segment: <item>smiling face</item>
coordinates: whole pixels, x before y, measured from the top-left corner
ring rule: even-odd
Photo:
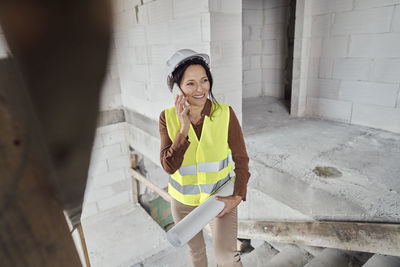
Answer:
[[[181,81],[180,86],[184,94],[188,99],[189,104],[196,106],[202,107],[206,102],[207,98],[210,88],[210,82],[207,76],[205,69],[201,65],[195,64],[197,65],[191,65],[186,69],[184,73]]]

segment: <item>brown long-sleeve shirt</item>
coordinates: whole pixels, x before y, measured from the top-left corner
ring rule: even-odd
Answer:
[[[228,143],[232,153],[232,158],[235,163],[235,167],[234,171],[236,175],[234,190],[234,195],[241,195],[243,200],[246,200],[247,187],[247,183],[250,176],[248,165],[249,161],[245,145],[241,127],[235,114],[232,108],[230,107],[230,118],[228,132]],[[181,167],[185,153],[190,144],[188,138],[179,133],[177,135],[173,143],[168,134],[165,116],[165,111],[162,111],[159,120],[159,127],[161,142],[160,160],[163,167],[167,173],[172,174]],[[192,124],[195,132],[199,140],[200,140],[203,125],[204,116],[210,116],[211,108],[211,101],[208,99],[201,113],[201,119],[196,125]]]

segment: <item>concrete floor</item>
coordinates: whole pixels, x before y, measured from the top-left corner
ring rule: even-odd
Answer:
[[[260,98],[245,99],[243,103],[243,129],[250,159],[250,170],[252,174],[249,184],[249,202],[241,206],[240,218],[262,219],[303,220],[307,218],[321,219],[400,222],[400,134],[354,125],[317,119],[300,118],[290,118],[285,103],[271,97],[258,97]],[[334,167],[342,173],[342,177],[330,178],[317,176],[312,170],[317,166],[327,166]],[[266,201],[273,207],[260,210],[258,204]]]

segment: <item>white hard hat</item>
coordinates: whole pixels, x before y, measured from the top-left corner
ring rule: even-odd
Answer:
[[[208,65],[210,64],[210,60],[208,55],[204,53],[198,53],[190,49],[181,49],[174,53],[171,57],[166,63],[168,76],[169,77],[171,76],[173,71],[182,63],[189,59],[195,58],[199,58],[203,60]]]

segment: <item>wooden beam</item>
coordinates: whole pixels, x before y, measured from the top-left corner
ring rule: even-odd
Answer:
[[[342,222],[279,222],[257,221],[239,221],[238,237],[241,238],[264,240],[270,242],[278,242],[312,246],[327,247],[339,249],[359,251],[389,255],[400,256],[400,224],[370,223]]]
[[[132,193],[132,199],[134,203],[139,203],[139,181],[136,179],[131,179]],[[131,170],[132,169],[137,169],[139,166],[138,161],[138,157],[136,154],[132,153],[130,153]]]
[[[82,227],[82,225],[81,223],[78,227],[78,230],[81,242],[82,247],[84,254],[86,265],[86,267],[90,267],[91,266],[90,263],[88,252],[85,239],[84,234]]]
[[[171,198],[169,194],[165,191],[152,183],[147,179],[141,175],[138,171],[131,168],[129,170],[132,177],[133,178],[143,183],[157,193],[164,199],[169,202],[171,202]]]

